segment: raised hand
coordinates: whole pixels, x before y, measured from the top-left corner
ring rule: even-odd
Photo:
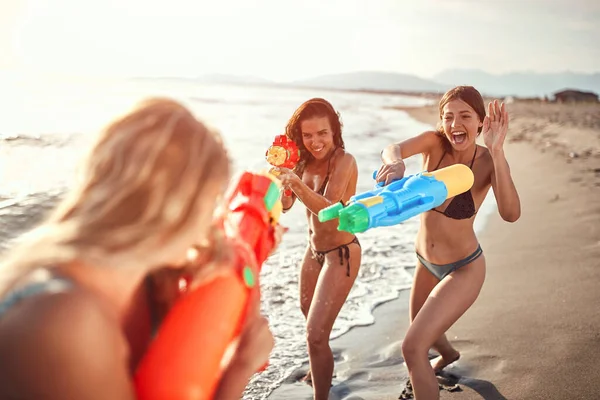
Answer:
[[[494,153],[502,150],[505,138],[508,130],[509,120],[508,112],[506,110],[503,102],[500,106],[497,100],[489,103],[488,108],[488,115],[484,118],[482,131],[485,145],[491,153]]]

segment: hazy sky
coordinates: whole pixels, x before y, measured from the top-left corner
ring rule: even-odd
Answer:
[[[523,70],[550,72],[569,70],[584,72],[600,72],[600,0],[594,0],[282,0],[0,0],[0,68],[24,71],[90,75],[191,76],[214,72],[253,75],[275,80],[299,79],[322,74],[366,70],[402,72],[427,77],[448,68],[479,68],[495,73]]]

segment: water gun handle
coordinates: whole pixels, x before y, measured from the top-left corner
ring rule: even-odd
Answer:
[[[274,140],[272,145],[267,150],[265,156],[268,163],[275,167],[282,167],[292,169],[296,166],[300,158],[300,152],[294,141],[289,139],[286,135],[277,135]],[[286,188],[283,192],[283,195],[288,197],[292,195],[292,191]]]
[[[375,183],[376,187],[384,187],[385,185],[385,181],[381,181],[383,182],[377,182]],[[377,179],[376,178],[378,171],[379,170],[375,170],[372,175],[372,178],[375,179]],[[403,178],[398,178],[396,179],[395,179],[391,182],[394,182],[398,180],[405,179]]]
[[[258,277],[260,267],[275,246],[274,230],[281,212],[281,203],[279,199],[279,184],[275,177],[244,172],[225,198],[228,210],[223,225],[225,235],[234,241],[234,268],[226,270],[183,295],[170,310],[161,325],[155,338],[135,372],[134,379],[138,399],[147,400],[171,399],[176,400],[208,400],[212,398],[221,377],[223,357],[243,328],[254,290],[259,290]]]

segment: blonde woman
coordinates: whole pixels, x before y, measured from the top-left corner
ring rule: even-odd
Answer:
[[[101,399],[122,400],[135,398],[131,377],[151,338],[152,323],[160,320],[159,306],[172,302],[180,276],[191,269],[206,270],[206,262],[189,267],[185,262],[188,250],[199,245],[210,251],[201,254],[218,254],[225,244],[206,247],[206,243],[216,243],[210,235],[216,201],[227,184],[229,176],[229,161],[218,134],[200,122],[182,105],[168,99],[152,99],[112,123],[103,131],[85,162],[82,177],[47,221],[5,259],[0,273],[0,398],[39,399]],[[267,361],[273,342],[266,320],[256,313],[241,336],[239,346],[221,381],[216,399],[239,399],[251,375]],[[213,257],[212,267],[217,268],[226,262]]]

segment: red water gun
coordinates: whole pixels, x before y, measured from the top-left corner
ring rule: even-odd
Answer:
[[[165,318],[134,376],[138,400],[207,400],[212,398],[221,377],[223,356],[232,342],[242,331],[252,291],[258,289],[258,278],[261,266],[275,246],[275,231],[282,209],[282,204],[279,198],[280,183],[273,175],[244,172],[226,195],[227,208],[223,222],[224,234],[238,243],[234,255],[235,267],[222,273],[184,294],[174,305]]]
[[[294,141],[289,139],[286,135],[277,135],[274,140],[273,144],[268,149],[266,153],[266,159],[268,163],[276,167],[280,167],[292,169],[296,166],[300,158],[300,152]],[[291,196],[292,192],[288,189],[284,189],[284,196]]]

